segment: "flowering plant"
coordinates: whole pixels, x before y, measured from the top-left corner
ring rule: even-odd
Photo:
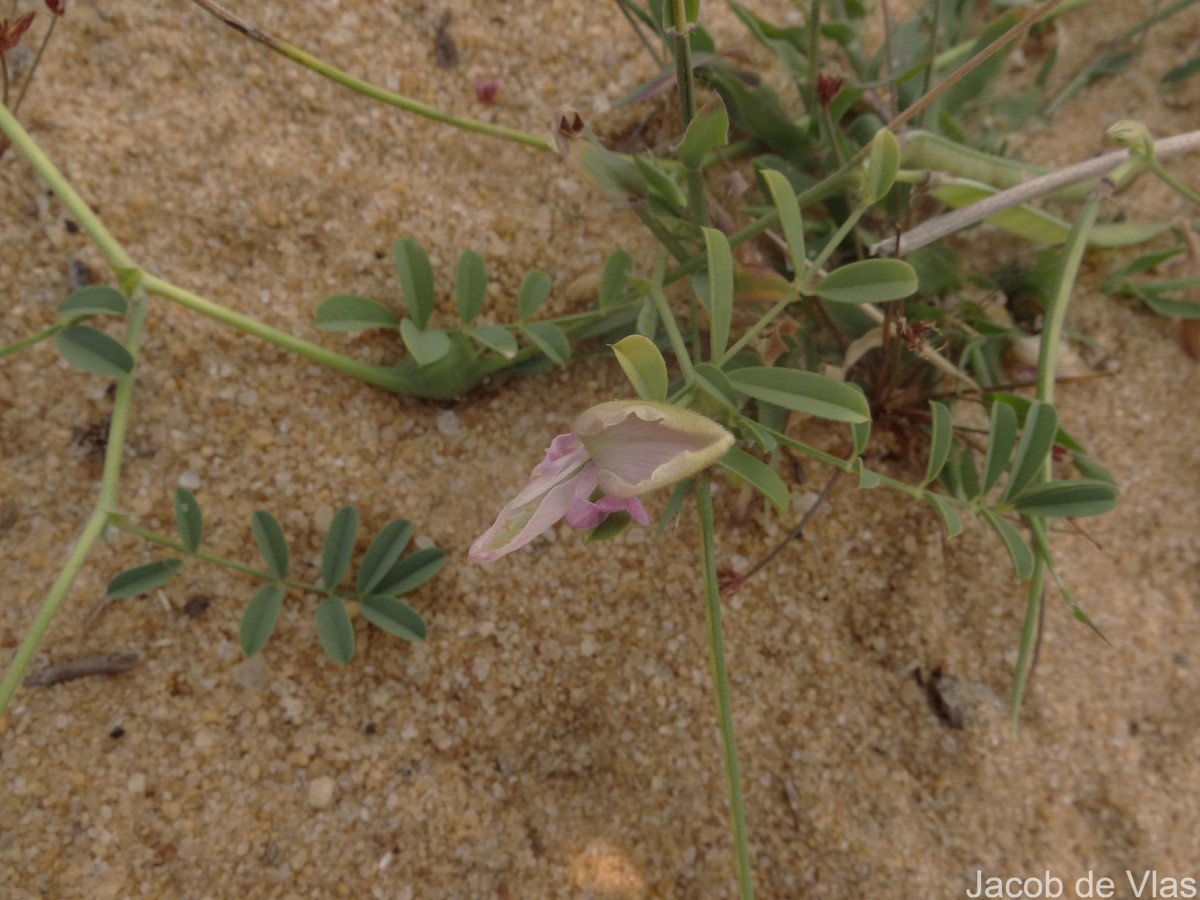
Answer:
[[[577,418],[570,432],[554,437],[542,461],[533,470],[525,487],[502,509],[494,524],[472,545],[468,559],[476,563],[488,563],[532,541],[560,519],[575,528],[594,528],[612,513],[624,511],[640,524],[648,524],[648,516],[638,497],[646,492],[678,482],[716,463],[731,447],[735,439],[725,428],[701,414],[668,404],[646,400],[618,400],[591,407]]]

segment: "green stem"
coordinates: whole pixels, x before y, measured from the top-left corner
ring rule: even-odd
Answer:
[[[690,25],[686,19],[685,0],[671,0],[674,26],[668,33],[672,36],[675,49],[674,55],[676,63],[677,87],[682,124],[685,131],[696,114],[695,86],[690,43]]]
[[[651,295],[655,303],[659,316],[663,323],[674,352],[679,363],[682,375],[687,383],[691,384],[693,377],[693,365],[683,338],[662,288],[658,284],[651,286]]]
[[[110,523],[116,527],[153,543],[190,557],[250,576],[268,583],[277,584],[308,592],[322,594],[329,592],[325,589],[310,583],[290,578],[278,579],[269,572],[252,567],[227,558],[201,551],[190,551],[183,545],[164,536],[131,523],[122,516],[113,516]]]
[[[670,33],[673,39],[676,70],[677,91],[679,100],[682,130],[686,132],[697,113],[695,84],[690,43],[691,25],[687,22],[684,0],[671,0],[674,28]],[[691,220],[697,226],[707,225],[707,216],[703,172],[699,169],[688,168],[686,173],[688,213]]]
[[[695,494],[700,522],[703,557],[706,629],[710,654],[711,672],[716,693],[717,711],[724,759],[735,853],[735,865],[740,897],[744,900],[753,899],[753,887],[744,808],[736,750],[728,677],[726,669],[721,622],[721,610],[715,558],[713,512],[708,476],[702,473],[697,479]]]
[[[383,388],[394,391],[404,392],[393,370],[386,367],[365,363],[314,344],[227,308],[183,289],[154,275],[146,274],[142,280],[148,293],[164,298],[193,311],[287,350],[311,361]]]
[[[24,338],[18,340],[0,349],[0,359],[13,355],[30,346],[52,337],[66,326],[61,323],[48,327]]]
[[[715,361],[718,366],[722,366],[730,360],[776,318],[780,315],[787,306],[796,301],[798,295],[796,291],[792,290],[779,300],[732,345],[725,352],[720,359]]]
[[[822,268],[845,238],[857,224],[868,208],[867,204],[859,204],[839,227],[835,233],[825,244],[820,252],[811,262],[807,262],[802,278],[797,279],[797,291],[801,294],[807,293],[811,282],[819,273]]]
[[[99,218],[73,188],[61,173],[41,150],[6,106],[0,105],[0,128],[16,148],[29,162],[36,172],[58,197],[80,227],[85,230],[115,270],[136,270],[136,265],[121,245],[108,231]]]
[[[1194,204],[1200,206],[1200,195],[1172,175],[1160,164],[1156,158],[1151,158],[1147,163],[1148,170],[1160,179],[1169,187]]]
[[[257,29],[211,0],[192,0],[198,5],[218,18],[230,27],[285,57],[342,86],[378,101],[416,115],[469,132],[498,138],[548,152],[555,152],[555,145],[548,139],[522,131],[497,125],[476,119],[448,114],[434,107],[384,89],[349,74],[309,54],[295,46]]]
[[[135,361],[135,367],[130,373],[116,380],[116,389],[99,496],[80,536],[38,610],[0,683],[0,715],[6,709],[46,632],[61,606],[94,545],[102,536],[111,514],[115,510],[125,442],[129,420],[136,367],[147,312],[148,300],[143,290],[139,289],[134,292],[127,320],[125,346]],[[7,110],[0,106],[0,113],[8,115]]]

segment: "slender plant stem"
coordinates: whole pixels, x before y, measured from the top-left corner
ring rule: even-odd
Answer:
[[[47,46],[54,32],[59,16],[52,14],[50,24],[37,50],[33,61],[24,80],[19,93],[11,108],[14,114],[18,111],[23,101]]]
[[[618,8],[644,49],[659,68],[663,67],[663,60],[657,50],[645,35],[640,24],[629,10],[628,5],[629,0],[615,0]]]
[[[0,349],[0,359],[7,357],[47,339],[52,337],[66,326],[57,324],[43,329],[16,341]]]
[[[136,366],[147,311],[148,301],[144,291],[137,289],[134,293],[130,307],[124,344],[136,363],[130,373],[116,380],[116,389],[99,496],[81,533],[25,634],[0,684],[0,715],[4,712],[48,629],[96,542],[100,539],[111,515],[115,511],[126,435],[129,421]]]
[[[697,479],[695,494],[700,522],[704,572],[705,614],[712,677],[716,694],[717,710],[725,767],[735,854],[735,865],[740,897],[744,900],[750,900],[754,896],[743,800],[737,758],[728,677],[726,669],[721,620],[721,610],[715,558],[713,512],[708,476],[702,473]]]
[[[797,292],[793,289],[773,305],[769,311],[744,332],[738,340],[726,350],[719,360],[714,361],[718,366],[722,366],[731,359],[763,330],[781,314],[786,307],[797,300],[798,296]]]
[[[686,18],[684,0],[670,0],[672,7],[672,17],[674,21],[674,27],[669,33],[673,38],[677,77],[677,87],[682,125],[685,130],[696,114],[695,88],[690,45],[690,26]]]
[[[663,323],[673,350],[685,381],[691,384],[693,380],[693,365],[683,338],[666,297],[660,285],[654,285],[651,289],[651,295],[655,303],[659,316]]]
[[[55,193],[80,227],[87,232],[113,268],[119,271],[136,269],[135,263],[122,246],[110,233],[102,222],[49,159],[6,106],[0,104],[0,128],[18,151],[28,160],[35,171]]]
[[[802,294],[808,294],[810,284],[819,273],[824,265],[859,221],[868,208],[868,204],[859,204],[847,217],[841,224],[833,236],[827,241],[818,255],[810,262],[806,262],[803,277],[798,280],[798,291]]]
[[[148,293],[162,297],[186,308],[294,353],[303,358],[383,388],[395,391],[403,391],[395,371],[387,367],[365,363],[299,338],[190,292],[154,275],[146,274],[142,279]]]
[[[673,40],[676,65],[676,78],[682,128],[685,133],[697,114],[695,83],[690,42],[691,25],[687,21],[685,13],[685,0],[671,0],[674,26],[670,33]],[[707,224],[707,214],[703,171],[688,167],[686,174],[689,216],[694,225],[701,226]]]
[[[1147,161],[1147,167],[1149,171],[1160,179],[1169,187],[1194,204],[1200,205],[1200,194],[1176,178],[1163,167],[1155,157]]]
[[[309,54],[295,46],[258,29],[212,0],[191,0],[196,4],[235,30],[285,57],[350,90],[413,114],[469,132],[498,138],[548,152],[556,152],[552,141],[540,136],[476,119],[448,114],[432,106],[379,87],[349,74]]]

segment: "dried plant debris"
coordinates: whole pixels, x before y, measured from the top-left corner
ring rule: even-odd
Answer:
[[[456,67],[458,63],[458,53],[456,45],[448,30],[452,19],[452,14],[448,9],[439,18],[435,26],[435,37],[434,52],[435,60],[439,68],[448,69]]]
[[[94,654],[46,666],[34,672],[25,678],[23,683],[26,687],[51,686],[87,677],[118,674],[132,669],[139,662],[139,654],[135,652]]]

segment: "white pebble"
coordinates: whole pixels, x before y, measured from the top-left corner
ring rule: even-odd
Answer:
[[[144,796],[147,786],[147,776],[143,773],[138,772],[132,775],[128,780],[127,787],[129,793],[136,796]]]
[[[325,809],[332,803],[334,794],[335,784],[334,780],[328,776],[323,776],[313,779],[308,785],[308,804],[315,809]]]
[[[436,428],[441,434],[449,436],[456,436],[462,434],[462,429],[455,413],[451,410],[444,410],[437,415],[436,420]]]
[[[190,490],[198,490],[202,485],[202,480],[199,475],[193,470],[187,470],[179,476],[178,483],[180,487]]]
[[[245,659],[233,668],[231,674],[232,679],[235,683],[248,690],[256,690],[261,689],[267,680],[268,671],[263,655],[259,653]]]

